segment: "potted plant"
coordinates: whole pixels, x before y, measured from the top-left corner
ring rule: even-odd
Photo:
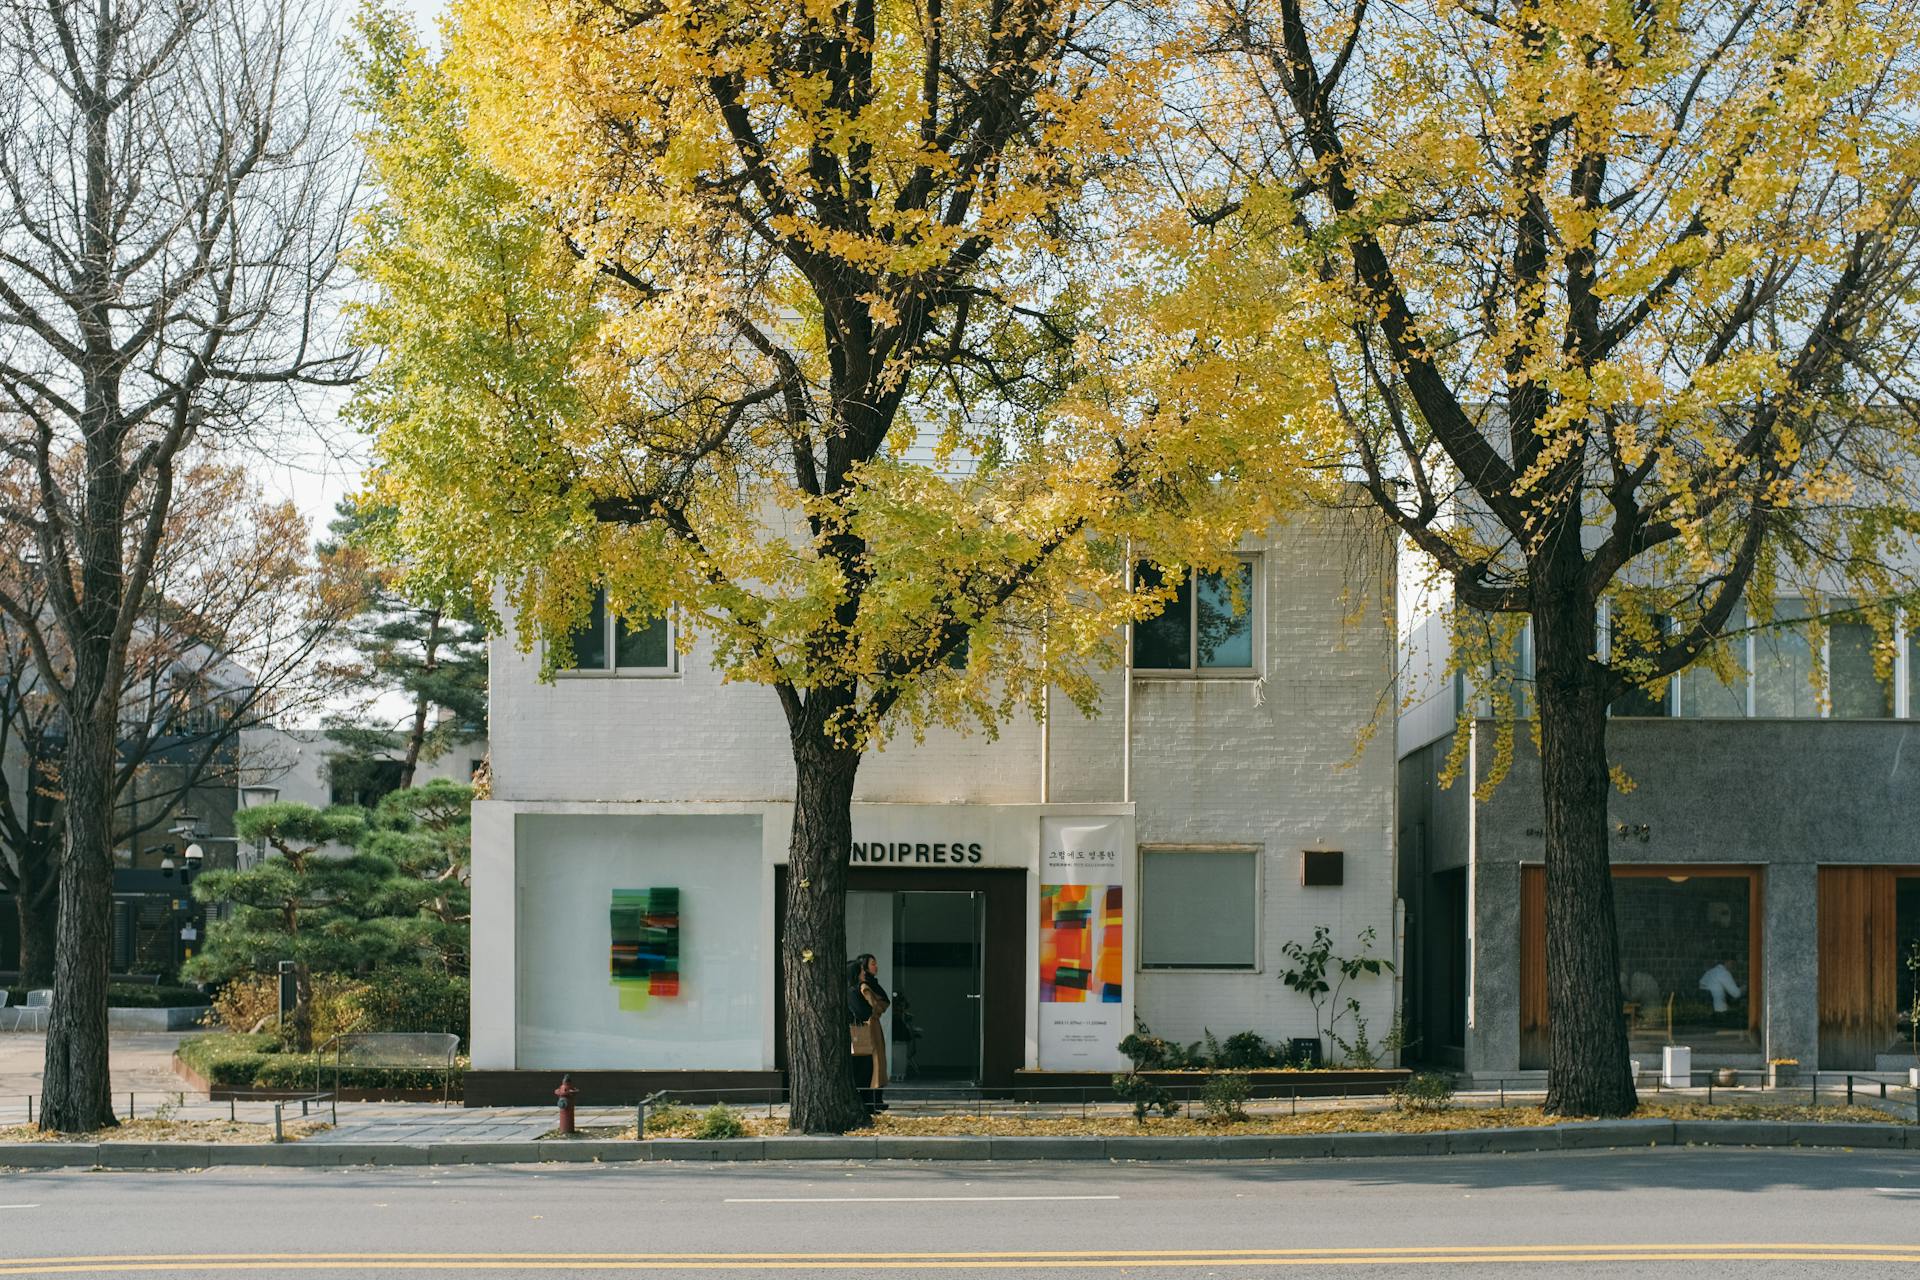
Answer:
[[[1779,1089],[1792,1087],[1797,1077],[1798,1061],[1792,1058],[1775,1058],[1768,1060],[1768,1075],[1767,1080],[1769,1089]]]

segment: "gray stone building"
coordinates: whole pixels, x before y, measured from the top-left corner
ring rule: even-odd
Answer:
[[[1787,625],[1746,639],[1744,678],[1725,685],[1703,670],[1685,674],[1662,696],[1615,708],[1609,754],[1633,785],[1611,795],[1609,814],[1621,959],[1621,1003],[1634,1057],[1650,1072],[1668,1043],[1691,1047],[1695,1067],[1762,1068],[1771,1059],[1794,1059],[1803,1071],[1901,1071],[1919,1062],[1913,1028],[1916,968],[1920,968],[1920,689],[1908,685],[1920,672],[1920,636],[1904,636],[1890,673],[1859,660],[1871,639],[1835,626],[1818,663],[1806,631]],[[1419,1057],[1482,1077],[1514,1075],[1546,1067],[1546,997],[1542,814],[1538,762],[1525,725],[1515,734],[1511,773],[1489,792],[1479,787],[1492,771],[1500,725],[1485,714],[1456,718],[1473,695],[1462,680],[1441,679],[1402,716],[1399,746],[1399,892],[1407,911],[1406,1013]],[[1449,788],[1439,781],[1460,732],[1467,733],[1460,778]],[[1432,655],[1443,643],[1416,630],[1410,649]]]

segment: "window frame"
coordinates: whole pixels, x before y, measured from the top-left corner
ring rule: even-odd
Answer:
[[[1135,852],[1135,882],[1139,887],[1139,937],[1135,951],[1135,974],[1177,974],[1256,975],[1264,973],[1264,894],[1267,858],[1265,844],[1256,842],[1201,841],[1148,843],[1137,844]],[[1146,862],[1149,854],[1166,854],[1176,856],[1227,854],[1251,855],[1253,871],[1252,901],[1253,913],[1250,965],[1170,965],[1149,963],[1146,956],[1147,915],[1149,898],[1146,887]]]
[[[663,667],[618,666],[614,664],[618,653],[616,628],[623,624],[613,611],[605,606],[604,588],[596,588],[602,615],[602,652],[609,665],[597,668],[563,667],[554,670],[555,679],[663,679],[678,678],[681,674],[677,641],[677,624],[673,610],[669,610],[658,620],[666,626],[667,665]],[[575,633],[570,633],[563,642],[571,646]]]
[[[1149,680],[1249,680],[1262,678],[1266,668],[1264,612],[1266,605],[1266,587],[1262,552],[1235,552],[1234,561],[1249,566],[1249,588],[1246,613],[1250,630],[1250,665],[1243,667],[1201,667],[1198,641],[1199,569],[1186,567],[1187,623],[1189,662],[1186,667],[1140,667],[1136,661],[1137,627],[1130,624],[1127,630],[1127,664],[1134,677]],[[1138,564],[1129,569],[1130,587],[1138,571]]]

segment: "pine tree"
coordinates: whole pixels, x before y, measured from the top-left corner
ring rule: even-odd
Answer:
[[[289,1047],[304,1052],[313,1049],[313,973],[367,973],[388,965],[413,964],[430,942],[431,931],[420,909],[429,896],[427,883],[388,856],[359,848],[344,857],[325,850],[328,845],[357,846],[367,839],[368,821],[361,809],[341,806],[322,810],[295,803],[278,803],[240,812],[235,821],[242,838],[264,839],[278,855],[246,870],[208,872],[195,883],[194,893],[203,902],[228,906],[228,915],[210,925],[206,949],[183,966],[183,976],[200,981],[221,981],[249,973],[273,971],[281,960],[294,963],[296,995],[288,1030]]]
[[[367,606],[349,630],[348,641],[358,658],[347,675],[368,709],[396,694],[408,708],[398,724],[368,723],[368,712],[331,721],[327,734],[340,748],[328,755],[329,778],[338,794],[369,796],[383,790],[382,763],[390,760],[398,738],[400,770],[390,785],[410,789],[419,765],[431,761],[458,743],[486,735],[487,662],[485,630],[471,615],[442,595],[399,586],[399,571],[377,561],[365,548],[365,537],[391,514],[350,498],[340,503],[330,529],[334,537],[319,550],[338,570],[359,579]],[[434,723],[435,707],[449,713]]]

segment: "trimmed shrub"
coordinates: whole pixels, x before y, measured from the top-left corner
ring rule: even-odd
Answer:
[[[272,1090],[305,1091],[332,1087],[334,1079],[332,1068],[314,1055],[282,1052],[273,1033],[251,1034],[212,1033],[184,1038],[176,1051],[181,1060],[212,1086],[238,1090]],[[445,1082],[444,1073],[437,1069],[348,1067],[338,1073],[341,1088],[439,1091]],[[453,1096],[460,1096],[466,1061],[456,1058],[452,1079]]]
[[[358,1030],[389,1032],[425,1032],[450,1033],[458,1036],[464,1052],[469,1031],[471,985],[468,978],[424,970],[402,970],[381,974],[377,982],[365,988],[357,1001],[365,1023]]]

